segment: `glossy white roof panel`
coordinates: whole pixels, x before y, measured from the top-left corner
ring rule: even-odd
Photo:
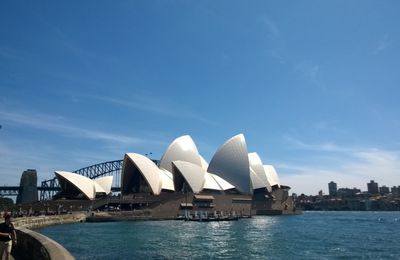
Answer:
[[[222,178],[215,174],[210,174],[216,181],[221,188],[222,190],[226,190],[233,189],[236,187],[234,186]]]
[[[252,169],[250,169],[250,175],[251,187],[253,191],[256,189],[262,188],[266,188],[265,184],[264,183]]]
[[[67,181],[73,185],[84,194],[87,198],[91,200],[95,198],[96,192],[94,184],[94,182],[90,179],[82,175],[81,175],[74,173],[62,171],[56,171],[55,174],[61,184],[63,181]]]
[[[201,165],[204,171],[207,171],[208,165],[209,165],[207,161],[200,155],[199,156],[201,161]]]
[[[211,160],[207,171],[221,176],[228,181],[233,185],[239,190],[243,192],[249,192],[250,183],[249,172],[249,163],[247,147],[243,133],[233,137],[224,143],[217,151]]]
[[[95,189],[95,193],[106,193],[106,192],[97,182],[92,180],[93,182],[94,187]]]
[[[94,179],[92,180],[94,181],[101,186],[104,191],[106,194],[110,194],[111,193],[111,189],[113,180],[113,176],[104,176],[106,177],[102,177]],[[96,192],[99,192],[97,190],[96,188]]]
[[[162,189],[166,190],[175,191],[173,179],[173,177],[172,173],[164,169],[160,169],[159,174],[160,172],[160,177],[162,185]]]
[[[205,173],[205,179],[203,187],[203,189],[216,190],[222,190],[222,189],[218,183],[212,176],[213,175],[209,173]]]
[[[194,193],[199,193],[203,188],[204,183],[205,179],[205,173],[201,166],[189,162],[181,161],[174,161],[173,163],[182,175],[191,188]]]
[[[271,186],[278,185],[280,188],[280,181],[276,171],[274,167],[275,166],[269,165],[264,165],[264,169],[267,175],[268,180]]]
[[[269,192],[273,191],[269,182],[261,159],[257,153],[253,152],[248,154],[249,159],[250,167],[258,177],[262,181]]]
[[[196,145],[192,139],[189,135],[185,135],[180,137],[176,139],[171,143],[162,157],[160,161],[160,167],[172,172],[172,161],[184,161],[192,163],[201,166],[202,164]]]
[[[145,156],[140,154],[134,153],[127,153],[125,156],[124,161],[124,165],[126,160],[130,160],[140,172],[143,176],[150,187],[151,189],[153,194],[158,195],[160,194],[161,188],[161,182],[160,178],[159,169],[155,163],[151,160]],[[130,173],[125,172],[125,167],[122,175],[128,174]]]

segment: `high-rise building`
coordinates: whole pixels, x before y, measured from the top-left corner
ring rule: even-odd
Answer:
[[[339,188],[337,192],[338,197],[347,198],[353,197],[360,193],[361,191],[360,189],[354,188]]]
[[[390,187],[388,187],[384,185],[385,186],[380,187],[379,190],[381,195],[384,195],[390,193],[389,188]]]
[[[335,182],[331,181],[332,182],[328,183],[329,193],[329,195],[333,197],[337,196],[337,184]]]
[[[368,192],[371,194],[378,194],[379,192],[378,183],[374,182],[374,180],[372,180],[368,183],[367,184]]]

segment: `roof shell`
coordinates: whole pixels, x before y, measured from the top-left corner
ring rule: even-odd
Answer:
[[[59,181],[60,182],[66,181],[70,183],[83,193],[82,194],[91,200],[95,198],[96,194],[96,188],[94,182],[94,181],[87,177],[74,173],[63,171],[56,171],[55,174]]]
[[[154,162],[145,156],[135,153],[128,153],[125,155],[124,162],[124,166],[125,164],[127,160],[128,160],[134,164],[134,165],[139,171],[145,179],[151,189],[153,194],[158,195],[159,195],[161,190],[162,184],[160,178],[159,168],[157,166]],[[127,174],[131,174],[125,170],[127,168],[123,167],[122,178],[122,186],[124,185],[123,181],[124,179],[124,175]]]
[[[254,171],[255,170],[250,169],[250,175],[251,187],[253,191],[257,189],[264,188],[266,188],[266,186],[265,184],[258,176]]]
[[[175,139],[168,147],[166,151],[162,157],[160,161],[160,167],[172,172],[172,161],[184,161],[192,163],[201,166],[202,164],[197,148],[192,138],[188,135],[185,135]]]
[[[211,174],[210,172],[210,174],[215,180],[221,188],[221,189],[225,191],[226,190],[233,189],[236,187],[234,186],[230,183],[222,178],[215,174]]]
[[[173,174],[170,172],[164,169],[160,169],[159,171],[161,183],[162,183],[162,189],[165,190],[175,191],[173,179]]]
[[[257,153],[253,152],[248,154],[249,159],[250,167],[254,172],[257,176],[262,182],[269,192],[273,191],[269,182],[263,165],[261,159]],[[253,180],[251,180],[253,186]],[[250,172],[250,176],[251,178],[251,174]]]
[[[275,166],[269,165],[264,165],[264,169],[266,173],[267,177],[268,180],[271,186],[278,185],[279,188],[280,186],[280,181],[277,173],[274,167]]]
[[[111,189],[113,180],[113,176],[104,176],[106,177],[102,177],[94,179],[92,180],[95,182],[103,189],[106,194],[107,194],[111,193]],[[97,190],[96,188],[96,192],[98,192]]]
[[[203,187],[203,189],[216,190],[223,190],[222,188],[215,179],[212,175],[211,173],[206,172],[205,175],[205,179]]]
[[[183,161],[174,161],[173,163],[182,175],[194,193],[199,193],[203,188],[203,187],[205,180],[205,172],[202,168],[201,166],[189,162]]]
[[[249,172],[250,172],[248,154],[246,142],[243,134],[240,134],[233,137],[224,143],[217,151],[211,160],[207,171],[222,176],[238,189],[243,192],[248,192],[250,187]]]
[[[207,169],[209,165],[207,161],[200,155],[199,155],[201,162],[201,166],[205,172],[206,170],[207,172]]]

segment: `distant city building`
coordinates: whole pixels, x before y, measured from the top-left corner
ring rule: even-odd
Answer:
[[[345,198],[348,197],[352,197],[357,196],[355,195],[361,192],[361,190],[360,189],[354,188],[350,189],[352,188],[339,188],[337,192],[337,196]]]
[[[367,184],[368,192],[371,194],[378,194],[379,192],[378,183],[374,182],[374,180],[372,180],[368,183]]]
[[[391,193],[395,195],[399,195],[400,193],[400,186],[393,186],[391,189]]]
[[[389,187],[383,186],[379,188],[380,194],[383,195],[391,193],[390,192]]]
[[[329,194],[329,195],[334,197],[337,196],[337,183],[336,183],[332,181],[329,184],[328,182]]]

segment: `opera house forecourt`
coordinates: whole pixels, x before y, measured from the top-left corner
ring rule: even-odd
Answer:
[[[112,208],[118,208],[120,213],[127,212],[133,213],[144,218],[176,218],[190,211],[195,217],[199,214],[212,215],[234,215],[239,216],[292,214],[297,212],[292,199],[288,194],[290,187],[281,184],[275,168],[271,165],[265,165],[256,152],[249,153],[244,135],[238,134],[225,142],[215,153],[209,163],[202,157],[197,148],[195,143],[188,134],[177,138],[169,145],[160,160],[153,160],[143,155],[136,153],[126,153],[124,157],[120,182],[121,195],[113,196],[111,190],[113,176],[91,179],[78,174],[57,170],[55,174],[62,190],[53,198],[57,200],[72,201],[77,200],[90,202],[90,209],[102,211]]]

